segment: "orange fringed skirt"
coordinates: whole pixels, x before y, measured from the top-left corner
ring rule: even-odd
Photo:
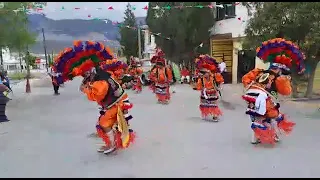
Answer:
[[[136,91],[137,92],[141,92],[142,90],[142,85],[141,81],[139,77],[135,77],[134,82],[133,80],[133,85],[132,89]]]
[[[253,123],[252,123],[251,127],[254,132],[256,138],[260,140],[261,143],[266,144],[270,144],[274,145],[275,143],[276,132],[275,131],[271,126],[270,124],[264,123],[259,123],[255,122]]]
[[[166,83],[167,84],[163,84],[157,83],[155,86],[155,93],[157,98],[159,102],[163,102],[171,100],[170,99],[169,85]]]
[[[277,123],[278,127],[279,130],[285,134],[288,135],[292,132],[293,128],[293,127],[297,124],[293,122],[288,120],[284,114],[280,114],[278,118],[276,118]]]
[[[150,86],[149,84],[149,88],[154,94],[155,92],[155,86],[156,85],[152,84]]]
[[[96,126],[98,136],[102,139],[107,146],[110,146],[111,144],[110,138],[107,136],[102,127],[103,126],[100,121],[102,120],[101,117],[107,115],[108,115],[109,118],[108,119],[114,123],[110,124],[110,129],[117,120],[117,110],[118,108],[116,104],[115,106],[105,112],[100,112],[101,116],[100,116]],[[126,147],[123,147],[121,137],[121,132],[118,131],[117,128],[113,131],[115,131],[115,136],[114,140],[117,148],[119,149],[126,148],[135,141],[136,133],[131,129],[129,129],[129,142]],[[129,126],[129,121],[133,118],[132,116],[128,114],[129,110],[130,109],[134,106],[132,105],[134,104],[130,103],[128,96],[124,96],[121,101],[121,105],[124,116],[125,119]],[[103,124],[106,125],[106,123]]]
[[[114,137],[115,144],[117,149],[123,149],[129,147],[129,145],[133,143],[135,139],[136,135],[136,134],[131,128],[129,131],[129,142],[126,147],[123,147],[121,136],[121,131],[120,133],[117,129],[115,132],[115,139]],[[106,145],[106,146],[110,146],[111,144],[111,143],[110,139],[99,125],[97,125],[97,133],[98,135],[103,141]]]
[[[207,100],[206,98],[203,91],[201,91],[200,99],[200,103],[199,108],[201,112],[202,117],[204,118],[210,115],[216,117],[220,116],[222,115],[222,111],[220,109],[217,104],[218,96],[217,91],[215,90],[206,90]]]

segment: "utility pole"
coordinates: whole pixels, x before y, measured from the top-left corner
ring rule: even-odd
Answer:
[[[43,42],[45,56],[46,64],[46,69],[48,73],[48,61],[47,54],[46,43],[44,31],[44,28],[42,28]]]
[[[30,54],[28,44],[26,45],[26,49],[27,53],[26,51],[25,61],[27,68],[26,83],[26,93],[31,93],[30,77],[31,76],[30,69]],[[27,22],[29,21],[26,21],[25,25],[27,30],[28,30]]]
[[[139,53],[138,51],[139,59],[140,61],[142,59],[141,48],[142,50],[141,45],[141,30],[139,25],[138,28],[138,44],[139,50],[138,48]]]

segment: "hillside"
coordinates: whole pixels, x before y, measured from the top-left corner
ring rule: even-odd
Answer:
[[[28,26],[30,31],[37,34],[37,42],[34,46],[30,47],[30,51],[34,53],[39,54],[44,53],[42,40],[43,40],[41,29],[42,28],[44,29],[46,41],[47,49],[48,52],[57,52],[64,48],[72,45],[73,40],[93,40],[103,42],[107,45],[114,47],[120,47],[119,42],[116,40],[120,38],[119,32],[119,28],[117,26],[113,25],[111,20],[106,19],[102,20],[94,20],[72,19],[54,20],[40,14],[28,14],[29,22]],[[137,17],[137,24],[144,25],[145,23],[145,17]]]

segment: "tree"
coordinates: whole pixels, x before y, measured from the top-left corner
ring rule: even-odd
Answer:
[[[0,27],[1,25],[0,32],[0,56],[1,64],[3,64],[2,49],[8,47],[15,50],[21,50],[26,47],[26,46],[35,42],[35,36],[34,36],[28,32],[27,27],[28,20],[27,17],[27,8],[32,9],[37,7],[46,5],[46,2],[3,2],[4,7],[0,9]]]
[[[36,66],[36,61],[37,57],[32,55],[29,53],[27,53],[24,58],[25,61],[27,65],[34,67]]]
[[[176,63],[181,63],[183,60],[187,63],[193,61],[193,56],[197,53],[209,53],[209,39],[210,37],[209,30],[214,24],[214,18],[212,9],[206,7],[212,3],[208,2],[149,2],[149,8],[147,14],[147,23],[151,31],[155,33],[161,33],[161,36],[156,36],[156,43],[165,53],[168,59]],[[202,42],[206,42],[203,47],[198,47]],[[151,8],[157,6],[161,7],[158,9]],[[193,6],[193,8],[186,8],[186,6]],[[169,40],[163,37],[170,37],[170,40]],[[180,8],[174,8],[176,7],[182,7]]]
[[[48,60],[49,66],[52,66],[53,64],[54,59],[54,55],[53,50],[51,54],[52,55],[48,55]]]
[[[320,60],[320,24],[319,20],[320,16],[320,3],[318,2],[279,2],[266,2],[261,6],[256,8],[256,12],[249,22],[245,30],[246,36],[244,43],[244,48],[253,49],[260,45],[262,42],[275,37],[282,37],[292,41],[300,47],[306,56],[306,65],[309,72],[307,90],[305,96],[308,97],[312,96],[315,72],[317,65]],[[294,80],[299,79],[294,71]],[[294,83],[295,86],[298,83]]]
[[[120,36],[121,34],[120,44],[122,47],[123,53],[124,55],[127,59],[128,60],[130,56],[138,57],[138,34],[136,20],[134,13],[132,12],[132,8],[129,2],[127,5],[127,9],[125,10],[125,14],[124,21],[122,25],[122,27],[120,27]],[[131,28],[134,27],[136,28]]]

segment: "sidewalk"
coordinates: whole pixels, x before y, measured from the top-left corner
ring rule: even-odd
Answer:
[[[15,106],[13,105],[20,102],[23,100],[27,100],[32,97],[37,96],[44,94],[52,94],[53,92],[52,88],[51,79],[46,73],[40,73],[35,75],[33,74],[35,78],[29,80],[31,89],[31,93],[26,93],[26,81],[25,79],[12,85],[11,87],[14,93],[9,93],[9,97],[13,99],[8,103],[8,107]]]

